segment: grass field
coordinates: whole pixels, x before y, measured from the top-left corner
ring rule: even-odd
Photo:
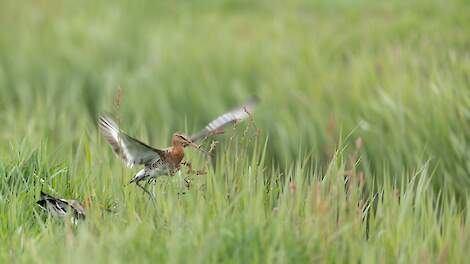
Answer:
[[[282,1],[203,0],[199,1],[27,1],[0,0],[0,263],[162,263],[359,263],[465,263],[470,256],[470,4],[466,1]],[[214,171],[202,154],[190,149],[186,155],[196,168],[206,168],[208,175],[192,176],[189,190],[185,185],[186,171],[174,177],[161,177],[152,188],[157,197],[156,206],[136,187],[125,185],[135,173],[116,158],[97,130],[96,119],[102,111],[115,114],[127,132],[158,147],[166,147],[173,131],[195,132],[217,115],[256,96],[261,100],[254,114],[254,124],[246,122],[220,136]],[[68,221],[49,217],[34,204],[41,190],[63,197],[87,201],[87,219],[75,227]]]

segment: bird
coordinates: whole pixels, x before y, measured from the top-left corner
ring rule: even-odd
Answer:
[[[55,216],[64,217],[66,216],[70,208],[72,217],[72,223],[77,224],[79,220],[83,220],[86,218],[84,206],[79,202],[75,200],[71,200],[59,198],[54,197],[41,191],[40,200],[36,202],[40,207]]]
[[[145,166],[130,180],[129,184],[134,183],[152,198],[154,196],[140,183],[147,179],[147,184],[152,180],[156,181],[157,177],[165,175],[174,175],[180,168],[181,164],[188,165],[189,163],[183,162],[184,154],[184,147],[191,146],[199,150],[200,146],[194,143],[199,140],[207,138],[212,134],[220,133],[226,125],[235,123],[249,117],[257,103],[257,99],[253,99],[244,105],[223,114],[219,116],[208,124],[205,128],[189,137],[181,133],[177,132],[172,135],[172,146],[162,149],[153,147],[137,139],[130,136],[120,129],[116,122],[112,118],[107,115],[101,115],[98,120],[98,125],[101,132],[105,139],[111,146],[115,154],[123,160],[127,167],[131,168],[137,165]]]

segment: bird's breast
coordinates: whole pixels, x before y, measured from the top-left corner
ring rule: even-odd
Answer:
[[[169,160],[172,164],[173,166],[177,167],[183,159],[184,157],[184,150],[183,148],[175,147],[170,151]]]

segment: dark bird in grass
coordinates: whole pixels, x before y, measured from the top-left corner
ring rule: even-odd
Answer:
[[[43,209],[55,216],[64,217],[70,212],[72,216],[72,221],[76,224],[80,220],[85,220],[85,212],[84,208],[81,203],[75,200],[70,200],[59,198],[54,197],[45,193],[41,190],[41,197],[37,204]]]
[[[111,146],[113,150],[125,163],[130,169],[135,165],[143,165],[144,167],[131,179],[130,183],[134,183],[152,198],[151,194],[140,182],[147,179],[147,184],[152,180],[156,180],[157,177],[164,175],[172,175],[179,170],[181,165],[190,163],[183,163],[184,153],[184,148],[188,146],[192,146],[199,149],[199,146],[194,143],[199,140],[204,139],[213,134],[220,133],[225,126],[239,121],[249,117],[256,104],[256,100],[252,100],[245,105],[223,114],[218,117],[211,122],[202,130],[188,137],[180,133],[174,133],[172,137],[172,146],[161,149],[152,147],[128,135],[120,129],[116,123],[109,116],[101,116],[98,122],[100,130],[104,137]]]

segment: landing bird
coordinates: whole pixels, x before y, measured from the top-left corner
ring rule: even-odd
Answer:
[[[256,100],[252,100],[245,105],[224,114],[218,117],[211,122],[202,130],[189,137],[179,133],[174,133],[172,137],[172,146],[167,148],[161,149],[152,147],[128,135],[120,129],[116,123],[110,118],[106,116],[101,116],[98,122],[100,130],[104,137],[111,146],[116,155],[122,159],[130,169],[135,165],[145,165],[131,180],[130,183],[134,183],[152,198],[151,193],[139,183],[144,180],[156,180],[157,177],[165,175],[174,175],[179,169],[184,157],[184,148],[187,146],[200,147],[193,142],[206,138],[212,134],[220,132],[222,128],[228,124],[235,123],[248,117],[256,104]]]
[[[62,217],[66,216],[70,209],[72,213],[72,221],[75,225],[79,219],[85,219],[85,212],[84,208],[78,201],[74,200],[70,200],[59,198],[54,197],[45,193],[41,191],[41,199],[37,203],[41,208],[47,211],[53,215]]]

